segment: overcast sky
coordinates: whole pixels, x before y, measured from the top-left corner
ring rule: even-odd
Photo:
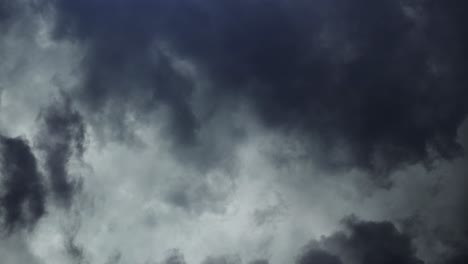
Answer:
[[[31,0],[0,0],[0,264],[407,264],[463,264],[468,262],[468,156],[468,13],[468,2],[451,0]]]

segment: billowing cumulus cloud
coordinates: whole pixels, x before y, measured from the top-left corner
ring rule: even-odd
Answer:
[[[466,263],[468,246],[467,169],[468,125],[468,55],[467,4],[460,1],[410,0],[325,0],[303,1],[267,0],[79,0],[0,0],[0,226],[1,230],[0,259],[8,264],[22,262],[57,264],[69,263],[204,264],[315,264],[366,264],[370,263],[445,264]]]

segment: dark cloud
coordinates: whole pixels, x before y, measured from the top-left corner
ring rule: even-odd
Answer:
[[[36,12],[33,10],[36,10],[38,1],[32,0],[22,0],[18,1],[4,0],[0,0],[0,32],[6,36],[12,28],[18,23],[25,23],[30,19],[33,14],[31,11]],[[29,28],[24,28],[20,29],[25,31],[21,32],[26,36],[33,32],[33,28],[36,26],[26,23]],[[19,28],[14,29],[18,30]]]
[[[66,73],[57,70],[57,75],[51,79],[69,92],[40,113],[35,143],[39,154],[36,158],[26,139],[0,136],[0,228],[8,234],[20,228],[32,228],[45,213],[47,194],[65,208],[71,208],[81,184],[74,161],[81,162],[85,149],[86,123],[90,124],[98,141],[104,137],[133,143],[140,131],[161,126],[171,146],[167,150],[184,161],[173,162],[160,152],[167,142],[157,142],[157,148],[147,160],[124,159],[134,154],[122,154],[122,149],[110,148],[97,166],[99,172],[108,171],[118,176],[100,177],[94,183],[109,183],[124,174],[141,173],[144,176],[159,178],[144,185],[123,182],[116,193],[98,193],[100,186],[90,188],[90,207],[80,217],[94,224],[97,218],[98,239],[115,239],[98,228],[111,220],[109,230],[119,235],[124,229],[118,227],[141,224],[139,210],[151,209],[142,221],[157,232],[166,224],[180,225],[182,218],[177,207],[192,214],[195,225],[181,225],[188,238],[205,239],[211,236],[211,218],[196,218],[208,211],[231,219],[226,209],[234,208],[234,217],[242,217],[249,192],[283,190],[293,203],[290,215],[280,205],[258,207],[250,214],[257,230],[241,238],[247,240],[269,240],[261,243],[261,248],[275,250],[286,244],[272,240],[303,227],[289,226],[304,221],[282,221],[285,225],[273,225],[278,218],[311,215],[307,210],[318,210],[329,204],[339,204],[340,199],[348,200],[323,214],[332,222],[341,209],[348,214],[358,196],[369,208],[356,210],[366,215],[391,221],[416,214],[420,219],[397,229],[394,222],[361,221],[351,218],[344,221],[345,229],[308,244],[296,264],[423,264],[422,259],[436,263],[458,264],[467,262],[468,234],[467,181],[457,176],[467,171],[447,163],[453,170],[441,170],[442,176],[428,197],[417,192],[430,189],[421,180],[407,181],[407,188],[370,192],[376,188],[366,180],[362,189],[345,186],[361,183],[361,180],[321,180],[322,170],[358,168],[387,184],[387,180],[399,180],[399,174],[387,178],[389,173],[408,165],[423,164],[428,168],[439,158],[451,160],[462,154],[460,125],[468,118],[468,4],[457,0],[314,0],[314,1],[254,0],[0,0],[0,33],[5,33],[5,51],[24,58],[18,67],[15,60],[5,60],[7,74],[14,67],[15,76],[23,76],[23,71],[36,71],[27,65],[57,52],[57,65],[63,65],[62,57],[83,55],[80,71],[74,71],[68,84]],[[280,140],[286,135],[298,139],[300,151],[281,150],[282,144],[263,150],[263,142],[247,142],[258,149],[243,151],[239,167],[234,165],[238,153],[232,151],[248,135],[248,128],[258,129],[252,133],[278,132]],[[66,234],[62,252],[72,263],[90,263],[98,252],[76,238],[78,229]],[[33,111],[35,106],[21,107],[20,104],[32,99],[27,88],[5,93],[3,105],[9,113]],[[6,86],[35,86],[48,78],[40,71],[0,84],[0,93]],[[208,256],[201,264],[242,264],[240,255]],[[163,264],[186,264],[183,253],[176,250],[162,261]],[[114,210],[98,210],[102,206],[118,204],[127,215],[114,218]],[[338,194],[337,203],[328,203],[319,188]],[[105,263],[120,263],[128,260],[119,252],[110,256]],[[192,170],[190,161],[221,175],[211,177],[207,171]],[[23,55],[18,36],[35,50]],[[226,228],[242,228],[242,222],[226,221]],[[196,256],[195,240],[183,244]],[[152,170],[151,160],[161,158],[162,167]],[[258,242],[232,243],[237,248],[250,247]],[[104,241],[103,252],[120,241]],[[134,252],[129,257],[152,248],[125,249]],[[302,181],[302,174],[315,174],[311,181]],[[407,180],[415,170],[399,171]],[[295,198],[309,198],[318,204],[303,203]],[[30,128],[24,123],[6,130]],[[255,178],[256,174],[273,174],[271,178]],[[264,258],[247,263],[268,264]],[[169,232],[154,233],[162,240]],[[115,159],[126,163],[113,168]],[[276,251],[271,261],[283,258]],[[245,174],[240,181],[230,175]],[[44,35],[51,30],[54,41]],[[263,160],[263,154],[278,160]],[[243,123],[260,121],[261,126]],[[238,238],[230,235],[225,238],[232,241]],[[11,117],[0,119],[5,125]],[[38,8],[46,13],[36,16]],[[215,235],[222,231],[213,226]],[[436,209],[426,209],[426,202]],[[81,232],[92,233],[94,227]],[[160,208],[157,198],[164,200]]]
[[[319,249],[312,249],[308,251],[302,256],[301,256],[297,262],[299,264],[339,264],[343,263],[341,261],[338,257],[327,252]]]
[[[72,157],[81,158],[84,152],[85,128],[81,115],[73,108],[70,98],[64,96],[62,101],[58,101],[41,113],[40,117],[42,125],[36,140],[37,147],[44,153],[45,165],[49,178],[51,190],[56,199],[65,206],[69,206],[74,194],[79,186],[79,182],[70,175],[68,166]]]
[[[332,264],[347,263],[361,264],[382,263],[393,263],[422,264],[423,262],[416,257],[416,251],[412,243],[412,237],[397,230],[393,223],[389,222],[373,222],[359,221],[354,218],[345,219],[346,230],[335,233],[328,237],[324,237],[319,241],[315,241],[310,244],[305,252],[298,260],[298,264],[328,263]]]
[[[27,141],[21,138],[11,138],[0,135],[0,220],[0,226],[9,233],[18,228],[32,228],[45,212],[45,190],[43,184],[43,180],[38,168],[36,159]]]
[[[427,256],[423,256],[432,261],[430,263],[464,263],[468,260],[466,252],[468,252],[468,229],[466,223],[468,219],[466,216],[454,215],[447,214],[442,221],[440,220],[431,226],[430,221],[429,221],[417,216],[413,218],[409,219],[404,222],[406,231],[414,237],[418,238],[418,247],[425,249]],[[452,211],[462,212],[463,208],[458,208]],[[450,223],[444,223],[444,221],[448,221]],[[435,218],[438,216],[431,216]],[[451,205],[455,207],[457,205]]]
[[[465,251],[460,252],[453,256],[449,258],[446,262],[448,264],[461,264],[468,263],[468,256],[467,249],[463,250]]]
[[[0,3],[0,29],[4,23],[8,22],[9,19],[12,18],[14,12],[16,8],[16,2],[7,0],[1,0]]]
[[[36,137],[36,145],[44,154],[44,164],[49,180],[45,180],[39,169],[38,161],[27,141],[21,138],[12,138],[0,135],[0,163],[1,167],[0,214],[1,226],[10,233],[16,229],[24,227],[32,228],[45,213],[46,199],[50,191],[60,203],[69,206],[73,195],[79,186],[79,182],[71,178],[68,167],[72,154],[80,160],[84,150],[84,141],[85,131],[81,116],[71,107],[71,102],[67,97],[63,100],[49,107],[40,116],[42,125],[39,133]]]
[[[193,83],[174,66],[172,54],[191,61],[212,84],[212,90],[203,98],[206,109],[220,109],[227,102],[234,100],[247,101],[268,127],[297,131],[320,143],[319,155],[323,165],[332,167],[353,166],[384,174],[390,170],[403,165],[422,161],[428,163],[435,157],[451,158],[461,152],[456,140],[456,131],[468,112],[464,98],[468,97],[465,74],[466,30],[461,26],[466,5],[455,5],[453,1],[400,1],[386,0],[377,2],[369,0],[297,1],[289,3],[284,1],[203,1],[187,0],[174,2],[162,1],[83,1],[59,0],[54,2],[59,15],[55,35],[59,39],[79,40],[87,50],[84,66],[85,81],[82,87],[77,93],[89,108],[100,113],[118,113],[117,121],[124,124],[128,113],[134,113],[138,118],[161,105],[171,110],[171,132],[180,143],[196,142],[198,128],[205,122],[191,106]],[[333,158],[339,148],[349,150],[345,159],[337,161]]]
[[[222,255],[218,256],[210,256],[206,257],[204,261],[202,261],[202,264],[240,264],[242,263],[241,258],[237,255]]]
[[[164,11],[159,7],[166,5],[157,1],[121,1],[117,3],[112,3],[105,1],[87,1],[56,1],[56,6],[59,11],[56,32],[56,37],[77,39],[85,45],[88,51],[84,63],[84,82],[82,88],[76,94],[93,113],[99,116],[104,115],[104,122],[109,123],[117,128],[117,137],[123,137],[130,132],[126,128],[130,119],[142,120],[146,117],[155,118],[149,114],[162,107],[168,108],[171,122],[168,133],[172,134],[179,142],[190,144],[194,139],[197,125],[188,100],[192,90],[192,83],[182,74],[174,68],[172,59],[155,40],[154,24],[159,12]]]

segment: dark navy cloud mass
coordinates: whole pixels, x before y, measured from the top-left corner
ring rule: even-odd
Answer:
[[[58,13],[55,35],[59,39],[79,40],[88,50],[83,67],[85,78],[77,94],[92,111],[105,112],[106,107],[115,106],[143,114],[162,104],[170,109],[172,133],[177,141],[184,145],[197,140],[197,131],[207,117],[197,115],[190,102],[194,92],[193,81],[181,75],[161,50],[164,46],[182,58],[192,61],[213,85],[203,103],[215,111],[231,100],[247,101],[266,126],[276,129],[297,130],[320,143],[322,162],[326,165],[359,167],[381,174],[401,165],[432,161],[433,157],[452,158],[461,152],[456,140],[456,133],[468,110],[464,99],[468,97],[464,64],[466,56],[466,31],[461,26],[465,6],[435,1],[373,1],[367,0],[345,1],[219,1],[113,1],[60,1],[53,1]],[[331,156],[343,143],[351,152],[344,161],[334,162]]]

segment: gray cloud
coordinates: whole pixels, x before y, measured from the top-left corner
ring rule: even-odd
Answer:
[[[269,262],[268,260],[264,259],[260,259],[256,260],[249,262],[251,264],[268,264]]]
[[[36,141],[37,147],[45,153],[45,166],[48,173],[51,186],[51,190],[58,201],[69,207],[74,194],[79,187],[79,183],[76,179],[72,179],[67,167],[72,156],[80,159],[83,154],[85,146],[85,127],[81,116],[77,111],[73,109],[70,98],[64,97],[62,101],[57,102],[45,110],[40,116],[42,127],[37,137]]]
[[[86,258],[83,247],[81,245],[77,245],[75,241],[74,242],[74,237],[68,237],[65,243],[65,247],[66,253],[69,257],[71,262],[74,264],[82,264],[89,263]]]
[[[30,249],[28,245],[26,236],[18,234],[7,238],[2,237],[0,240],[0,255],[2,259],[2,263],[7,264],[27,263],[32,264],[44,264],[33,254],[32,254]]]
[[[333,264],[340,264],[342,263],[340,259],[340,258],[325,251],[317,249],[312,249],[308,251],[302,256],[301,256],[297,263],[302,264]]]
[[[171,250],[171,251],[168,257],[167,256],[163,263],[166,264],[186,264],[186,262],[183,254],[178,250]]]
[[[396,229],[393,223],[389,222],[369,222],[356,220],[355,218],[349,218],[345,220],[346,231],[338,232],[328,237],[324,237],[319,241],[312,242],[310,247],[299,259],[298,263],[302,264],[325,263],[333,264],[348,263],[360,264],[383,263],[401,263],[422,264],[423,262],[416,257],[416,251],[410,235],[402,233]]]
[[[212,1],[201,3],[189,0],[176,3],[161,1],[125,1],[114,3],[63,0],[54,2],[59,16],[55,33],[57,39],[72,39],[80,41],[87,49],[84,72],[85,78],[82,87],[76,92],[85,104],[98,113],[106,113],[106,107],[116,107],[123,114],[138,110],[137,117],[161,104],[170,109],[171,134],[183,145],[196,141],[198,129],[205,124],[191,105],[193,94],[193,80],[182,76],[171,63],[171,58],[161,51],[168,50],[182,58],[193,62],[202,74],[214,85],[203,102],[208,108],[219,109],[229,100],[246,101],[266,125],[273,128],[298,130],[320,144],[321,163],[326,167],[357,167],[367,169],[377,174],[384,174],[397,167],[422,161],[429,164],[433,156],[451,158],[459,153],[461,147],[454,141],[457,129],[466,116],[468,110],[461,98],[467,98],[463,57],[466,52],[464,46],[457,44],[466,42],[464,29],[456,26],[463,18],[452,5],[413,1],[404,4],[397,1],[384,1],[378,4],[368,0],[348,2],[339,0],[291,3],[256,1]],[[349,149],[346,158],[337,163],[331,157],[343,144]]]
[[[242,261],[240,257],[236,255],[225,255],[221,256],[209,256],[201,263],[206,264],[240,264]]]
[[[4,31],[10,21],[11,21],[15,14],[15,11],[17,11],[18,6],[16,2],[14,2],[6,0],[2,0],[1,2],[0,0],[0,30]]]
[[[1,168],[0,181],[1,185],[0,190],[0,220],[1,227],[9,233],[18,228],[26,227],[31,229],[45,212],[45,190],[42,176],[38,169],[37,161],[27,141],[21,138],[11,138],[0,135],[0,162]]]
[[[84,0],[0,1],[0,93],[0,226],[12,242],[0,242],[0,258],[12,261],[37,258],[46,263],[117,263],[220,264],[317,263],[350,264],[387,263],[465,263],[468,246],[466,194],[466,128],[468,88],[468,32],[465,26],[468,6],[454,1],[383,0],[251,1],[246,0],[116,1]],[[353,213],[369,221],[346,220],[342,231],[335,231],[340,218]],[[59,228],[78,218],[84,224],[70,234]],[[298,248],[313,237],[312,241],[296,259]],[[19,243],[13,239],[27,229]],[[60,89],[61,97],[50,100]],[[180,248],[165,256],[169,248]],[[76,209],[76,217],[66,213]]]

